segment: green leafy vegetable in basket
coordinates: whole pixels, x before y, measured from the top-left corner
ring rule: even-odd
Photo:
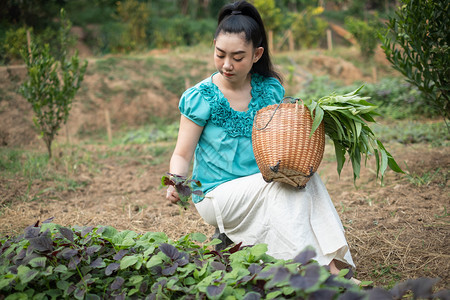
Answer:
[[[337,162],[337,170],[340,176],[345,160],[345,154],[348,153],[353,169],[354,180],[359,177],[362,155],[367,161],[368,155],[374,155],[376,159],[377,178],[380,174],[382,179],[388,166],[395,172],[404,173],[398,165],[391,154],[387,151],[381,142],[377,140],[374,134],[366,122],[375,122],[374,117],[379,114],[375,111],[377,106],[367,101],[370,97],[362,97],[357,94],[363,86],[354,91],[343,95],[337,95],[334,93],[316,100],[307,100],[303,102],[310,110],[313,121],[311,136],[323,120],[324,123],[325,133],[334,143]]]

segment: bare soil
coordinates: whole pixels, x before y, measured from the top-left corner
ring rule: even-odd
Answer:
[[[87,123],[91,129],[105,126],[100,120],[104,120],[102,100],[92,96],[93,106],[75,104],[67,131],[62,130],[54,153],[55,159],[48,165],[56,172],[70,174],[74,181],[82,184],[73,189],[60,187],[58,181],[40,180],[28,181],[19,173],[15,177],[7,176],[0,168],[0,236],[20,234],[25,227],[39,220],[55,217],[54,222],[63,225],[111,225],[121,230],[130,229],[138,232],[161,231],[176,239],[190,232],[201,232],[211,237],[215,229],[204,223],[193,206],[184,212],[176,206],[168,204],[164,197],[165,192],[160,185],[160,178],[167,172],[170,150],[157,157],[142,155],[135,158],[131,153],[145,153],[145,149],[162,146],[156,144],[123,146],[113,146],[103,143],[85,145],[79,131]],[[388,172],[382,184],[375,179],[373,161],[362,168],[361,177],[354,184],[350,165],[345,166],[340,178],[337,173],[331,144],[327,144],[324,159],[319,170],[344,225],[347,237],[357,268],[356,277],[361,280],[372,280],[376,285],[391,286],[397,281],[421,277],[440,277],[439,287],[448,286],[450,265],[449,218],[450,197],[447,180],[450,168],[450,152],[448,147],[434,148],[426,144],[403,145],[390,142],[387,147],[403,168],[407,165],[410,173],[422,178],[428,174],[436,174],[432,179],[421,184],[413,184],[407,176]],[[31,123],[31,114],[26,101],[5,86],[15,86],[23,79],[24,71],[18,67],[5,69],[0,74],[0,89],[7,92],[0,102],[0,147],[21,148],[45,151],[43,144],[36,136]],[[133,99],[133,105],[125,105],[127,99],[118,95],[108,104],[117,124],[140,125],[135,122],[144,116],[145,110],[160,106],[163,115],[176,110],[177,96],[164,91],[165,102],[161,102],[163,86],[156,84],[138,99]],[[95,157],[95,169],[81,163],[74,172],[75,160],[71,166],[63,164],[65,157],[77,152]],[[85,78],[89,93],[94,96],[98,75],[92,74]],[[313,61],[314,69],[324,65],[323,73],[332,65],[323,54]],[[122,151],[131,155],[125,159],[101,154],[110,151]],[[175,142],[168,142],[164,146],[171,150]],[[346,61],[342,68],[354,68]],[[119,82],[106,82],[110,88]],[[341,61],[330,58],[333,63]]]

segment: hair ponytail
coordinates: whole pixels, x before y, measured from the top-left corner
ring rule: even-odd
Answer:
[[[215,34],[215,39],[221,32],[230,33],[244,33],[247,42],[252,42],[254,47],[263,47],[264,51],[261,57],[253,66],[250,73],[257,73],[269,77],[274,77],[281,81],[281,76],[275,71],[270,58],[268,43],[265,28],[261,16],[255,7],[251,4],[245,1],[238,1],[224,6],[219,13],[218,18],[218,25]]]

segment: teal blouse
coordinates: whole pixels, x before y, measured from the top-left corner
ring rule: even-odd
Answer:
[[[193,187],[200,190],[205,194],[223,183],[237,178],[254,174],[259,172],[253,152],[251,137],[254,116],[259,109],[269,105],[279,103],[284,95],[285,91],[280,82],[276,78],[262,76],[258,74],[252,74],[251,84],[252,88],[251,93],[252,97],[247,111],[243,112],[232,109],[227,100],[219,89],[211,80],[215,73],[184,92],[179,103],[180,113],[198,125],[204,127],[195,151],[192,179],[200,180],[202,187]],[[200,202],[203,198],[193,194],[194,203]]]

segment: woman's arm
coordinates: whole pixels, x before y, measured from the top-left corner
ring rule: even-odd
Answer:
[[[180,120],[180,124],[178,136],[176,146],[171,158],[170,163],[170,173],[175,174],[182,176],[187,176],[189,169],[190,163],[194,154],[195,149],[198,142],[201,134],[203,130],[203,127],[198,125],[186,117],[182,115]],[[180,200],[178,193],[175,190],[174,186],[169,186],[167,191],[166,198],[173,203],[175,203]]]

